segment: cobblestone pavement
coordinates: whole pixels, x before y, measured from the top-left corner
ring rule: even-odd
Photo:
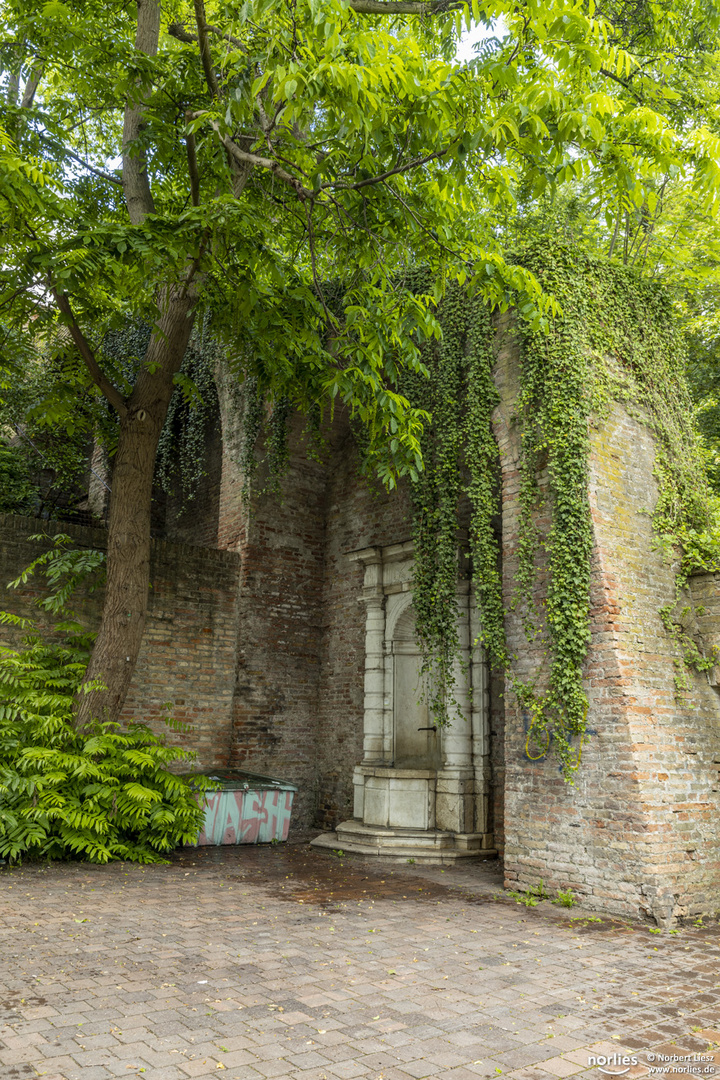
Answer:
[[[239,1080],[286,1077],[308,1080],[421,1080],[427,1076],[464,1080],[501,1075],[518,1080],[547,1080],[596,1073],[588,1055],[636,1055],[625,1076],[647,1075],[650,1051],[670,1080],[683,1073],[720,1076],[720,1054],[705,1051],[720,1040],[720,937],[716,928],[657,933],[619,921],[594,921],[582,909],[524,908],[503,895],[492,863],[443,872],[319,854],[297,844],[274,848],[192,851],[161,867],[61,865],[27,867],[0,872],[0,923],[3,927],[0,1074],[3,1080],[85,1080],[145,1074],[150,1080],[175,1080],[222,1075]],[[688,1064],[662,1058],[695,1054],[708,1058]],[[629,1067],[607,1064],[612,1074]]]

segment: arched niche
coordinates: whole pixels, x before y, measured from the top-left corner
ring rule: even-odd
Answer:
[[[477,636],[475,607],[464,568],[468,563],[460,548],[458,552],[458,635],[461,653],[455,672],[455,705],[449,724],[438,731],[428,717],[428,708],[421,677],[421,658],[415,634],[415,614],[412,606],[413,544],[408,542],[381,548],[367,548],[349,555],[350,560],[364,566],[364,581],[359,600],[365,610],[365,660],[364,671],[363,760],[354,768],[354,819],[341,823],[335,833],[321,835],[312,842],[319,847],[339,846],[350,851],[444,862],[492,851],[492,835],[488,832],[489,738],[485,664],[481,648],[474,646]]]

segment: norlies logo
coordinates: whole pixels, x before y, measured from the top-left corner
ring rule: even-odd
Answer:
[[[610,1075],[622,1075],[628,1072],[631,1067],[638,1064],[638,1060],[636,1056],[623,1055],[615,1053],[609,1056],[601,1055],[588,1057],[588,1066],[597,1066],[599,1070]],[[612,1066],[610,1069],[605,1066]]]

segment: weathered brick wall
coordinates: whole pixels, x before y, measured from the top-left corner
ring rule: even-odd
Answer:
[[[506,697],[505,775],[506,884],[526,887],[542,879],[549,888],[572,888],[602,910],[651,917],[661,922],[720,909],[720,813],[716,761],[720,744],[720,705],[705,676],[693,676],[691,689],[678,697],[675,679],[679,648],[663,627],[658,608],[675,600],[673,571],[655,548],[650,515],[657,499],[653,438],[646,427],[619,406],[593,431],[590,465],[590,500],[594,537],[591,594],[591,642],[586,667],[589,739],[573,786],[564,783],[553,757],[530,762],[524,752],[527,721],[509,690]],[[506,336],[498,350],[497,381],[503,399],[495,418],[503,465],[503,561],[506,592],[510,599],[518,540],[518,466],[519,434],[512,417],[519,368],[517,343]],[[543,642],[525,640],[518,612],[508,609],[507,626],[510,651],[518,656],[516,670],[525,678],[543,674]]]
[[[389,494],[378,484],[366,481],[359,472],[357,451],[349,431],[338,424],[334,433],[332,457],[328,468],[326,514],[325,556],[322,602],[323,629],[318,708],[318,823],[328,829],[353,816],[352,774],[354,766],[362,760],[363,732],[365,648],[365,606],[359,602],[362,590],[363,567],[348,560],[348,553],[371,546],[384,546],[410,539],[411,533],[409,499],[404,485]]]
[[[222,438],[207,450],[216,462],[197,520],[169,518],[172,528],[222,550],[155,542],[148,627],[126,712],[162,726],[164,702],[172,701],[174,716],[194,725],[190,742],[199,748],[204,764],[241,766],[291,781],[300,787],[294,825],[331,827],[352,815],[352,771],[362,754],[365,611],[360,602],[362,570],[346,558],[351,551],[403,542],[411,537],[410,510],[406,488],[390,494],[361,477],[346,420],[340,413],[328,433],[328,452],[323,463],[308,458],[300,418],[292,420],[290,461],[280,495],[255,495],[250,515],[241,498],[242,399],[230,383],[219,380]],[[553,757],[531,762],[525,754],[526,721],[510,691],[491,681],[491,754],[495,843],[505,854],[507,883],[573,889],[601,909],[659,919],[720,910],[720,697],[720,665],[710,676],[692,676],[690,689],[678,694],[675,684],[680,647],[664,630],[659,608],[675,602],[674,572],[655,548],[650,513],[657,499],[652,435],[642,423],[617,406],[592,432],[590,499],[594,537],[591,594],[591,643],[585,673],[590,702],[587,743],[574,785],[565,784]],[[494,418],[501,453],[503,569],[509,647],[519,675],[542,682],[548,671],[542,640],[527,641],[512,597],[519,528],[519,436],[513,412],[519,386],[519,349],[507,320],[499,330],[497,380],[502,399]],[[720,576],[702,575],[689,584],[695,606],[691,631],[704,646],[720,643]],[[0,573],[11,579],[40,549],[25,538],[45,523],[0,518]],[[102,546],[104,533],[63,525],[79,542]],[[82,598],[83,617],[91,624],[99,617],[101,594]],[[536,600],[541,601],[547,584],[543,550],[539,550]],[[25,613],[30,596],[9,595],[7,607]],[[540,529],[548,528],[547,507],[537,520]]]
[[[365,609],[358,603],[363,573],[347,559],[347,553],[362,547],[393,543],[410,537],[407,497],[389,494],[361,478],[346,419],[339,414],[327,433],[328,449],[323,463],[310,459],[302,418],[294,416],[289,436],[290,458],[279,495],[253,496],[249,512],[242,504],[243,477],[239,471],[243,402],[227,387],[221,387],[224,445],[219,527],[220,542],[235,546],[241,557],[238,628],[237,679],[233,707],[233,764],[294,782],[299,788],[293,818],[295,826],[332,825],[352,815],[352,769],[362,756]],[[261,469],[252,486],[261,489],[266,479]]]
[[[202,766],[226,766],[230,761],[232,731],[231,706],[234,684],[236,648],[238,561],[236,553],[156,541],[151,551],[151,592],[147,623],[137,667],[124,709],[123,718],[132,716],[150,723],[154,730],[163,731],[168,702],[173,717],[192,729],[186,734],[173,734],[170,740],[197,750]]]
[[[294,417],[289,434],[290,458],[279,494],[254,495],[249,513],[239,497],[244,483],[238,467],[238,453],[224,454],[219,534],[224,542],[235,544],[241,559],[237,632],[238,638],[236,679],[233,701],[233,732],[231,761],[234,766],[272,775],[299,786],[293,816],[294,825],[307,826],[314,820],[317,780],[317,713],[324,530],[325,467],[309,458],[300,417]],[[238,418],[232,414],[223,418],[224,430],[237,432]],[[253,484],[257,491],[267,480],[261,469]]]
[[[201,767],[228,765],[231,739],[231,705],[235,678],[238,554],[154,541],[151,554],[151,584],[147,628],[122,719],[137,718],[172,741],[197,750]],[[30,541],[27,537],[44,531],[52,535],[62,530],[81,546],[104,548],[107,540],[103,530],[0,515],[0,581],[10,581],[50,544]],[[36,578],[26,590],[6,592],[0,607],[36,618],[38,611],[31,601],[44,593]],[[102,589],[93,593],[79,592],[73,606],[87,626],[97,626],[102,609]],[[169,732],[165,720],[168,714],[192,728],[184,734]],[[10,640],[11,634],[3,627],[2,640]]]
[[[41,554],[52,546],[52,541],[31,541],[30,536],[45,534],[50,538],[56,534],[63,533],[70,536],[80,547],[106,549],[106,533],[104,529],[83,527],[72,524],[51,522],[36,518],[0,514],[0,609],[32,619],[41,626],[48,626],[48,616],[33,603],[47,594],[40,577],[32,576],[26,585],[16,590],[6,589],[6,585]],[[85,625],[92,626],[98,623],[102,609],[102,592],[83,589],[72,599],[72,608]],[[1,640],[15,643],[20,637],[10,626],[4,626],[0,631]]]

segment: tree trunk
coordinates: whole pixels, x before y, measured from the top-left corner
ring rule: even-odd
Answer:
[[[106,689],[81,690],[76,701],[76,726],[81,729],[95,719],[118,722],[135,668],[144,631],[148,603],[152,488],[157,448],[173,389],[173,377],[180,368],[193,326],[194,291],[179,285],[164,289],[157,323],[133,392],[128,402],[127,415],[121,420],[118,448],[115,459],[109,512],[106,595],[100,627],[83,685],[97,679]]]
[[[131,222],[138,225],[148,213],[153,213],[155,208],[147,170],[147,158],[145,150],[136,144],[142,134],[145,109],[142,94],[139,87],[137,100],[129,100],[125,108],[123,132],[123,183],[127,208]],[[158,0],[137,0],[138,19],[135,46],[139,51],[151,56],[157,55],[160,26],[161,6]]]

